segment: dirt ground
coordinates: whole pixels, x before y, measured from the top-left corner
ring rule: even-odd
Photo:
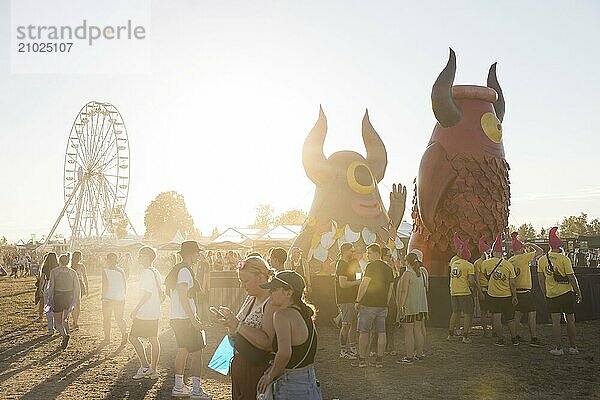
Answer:
[[[357,370],[338,357],[337,334],[333,327],[320,327],[316,366],[325,399],[397,399],[401,398],[458,399],[600,399],[600,321],[577,323],[577,334],[581,353],[576,356],[550,356],[546,348],[532,348],[525,345],[500,348],[493,346],[492,341],[476,333],[470,345],[447,341],[444,329],[428,329],[427,359],[411,365],[397,365],[394,357],[386,356],[383,369],[368,368]],[[45,321],[36,321],[37,311],[33,304],[34,278],[0,278],[0,399],[105,399],[150,399],[169,398],[173,382],[172,368],[175,352],[175,339],[166,319],[162,320],[159,334],[162,347],[158,380],[133,381],[131,377],[139,366],[131,344],[119,349],[120,336],[113,322],[113,343],[104,347],[98,347],[102,338],[99,278],[91,277],[91,294],[82,301],[81,329],[73,334],[66,351],[58,350],[59,336],[47,337]],[[230,399],[229,379],[207,369],[203,386],[216,399]],[[205,364],[225,332],[220,327],[207,327],[208,344],[206,351]],[[134,278],[129,286],[126,316],[139,299]],[[540,336],[544,343],[550,343],[550,326],[539,326]],[[163,305],[163,317],[168,315],[168,299]],[[402,333],[396,332],[396,343],[402,343]],[[523,329],[522,336],[528,336]]]

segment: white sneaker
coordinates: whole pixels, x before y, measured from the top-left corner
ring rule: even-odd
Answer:
[[[173,387],[172,392],[172,396],[177,398],[182,397],[188,397],[190,396],[192,392],[189,386],[184,385],[181,387]]]
[[[202,388],[200,388],[200,390],[196,392],[197,391],[192,391],[190,395],[190,400],[212,400],[212,396],[211,396],[204,392]]]
[[[158,379],[159,376],[156,370],[151,369],[153,368],[148,368],[147,372],[145,376],[146,378],[153,379]]]
[[[562,348],[554,348],[550,350],[549,349],[550,354],[557,356],[560,356],[564,354],[564,352]]]
[[[133,377],[134,380],[137,380],[145,378],[147,376],[149,369],[150,368],[140,367],[137,372]]]
[[[579,352],[577,348],[578,347],[569,347],[568,350],[568,354],[573,355],[579,354]]]
[[[340,353],[340,358],[345,359],[354,360],[358,357],[347,350],[341,350]]]

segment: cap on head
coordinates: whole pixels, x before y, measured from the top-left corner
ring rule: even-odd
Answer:
[[[419,262],[423,263],[423,254],[421,250],[417,249],[412,249],[409,253],[409,254],[411,253],[415,254],[416,257]]]
[[[181,243],[181,248],[179,252],[182,255],[193,254],[197,254],[201,252],[202,250],[199,245],[197,241],[185,241]]]
[[[305,284],[304,280],[301,275],[297,274],[295,271],[281,271],[276,274],[270,281],[259,285],[264,289],[274,289],[282,287],[288,289],[290,289],[297,293],[301,293],[305,288]]]
[[[512,248],[514,252],[519,252],[523,250],[524,248],[524,246],[522,242],[518,240],[518,232],[512,232],[511,235]]]
[[[549,245],[552,250],[556,250],[560,249],[563,245],[563,243],[561,239],[557,236],[557,233],[558,227],[552,227],[549,232]]]

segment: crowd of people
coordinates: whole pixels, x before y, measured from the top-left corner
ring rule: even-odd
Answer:
[[[271,248],[264,256],[254,251],[242,257],[238,252],[218,253],[204,252],[196,241],[185,241],[177,254],[178,259],[164,278],[156,267],[157,251],[147,245],[140,249],[134,262],[138,265],[140,297],[130,314],[131,323],[129,328],[125,318],[128,278],[123,259],[114,253],[107,253],[103,261],[101,294],[104,346],[111,341],[111,325],[113,318],[120,332],[121,346],[131,343],[141,364],[132,379],[157,379],[161,351],[158,336],[161,305],[166,298],[170,299],[169,321],[178,347],[175,359],[172,396],[198,399],[211,399],[201,385],[206,319],[199,318],[203,308],[208,308],[209,272],[223,259],[223,270],[234,269],[247,296],[238,311],[223,306],[209,309],[213,319],[225,327],[234,353],[230,367],[233,399],[321,399],[321,393],[314,366],[318,337],[314,322],[315,310],[304,298],[311,290],[310,275],[300,249]],[[472,263],[469,243],[454,235],[456,254],[449,262],[449,288],[452,312],[448,327],[448,340],[459,340],[466,344],[472,343],[472,317],[479,306],[484,337],[495,337],[495,346],[505,346],[503,326],[508,326],[511,345],[523,343],[519,330],[521,317],[526,314],[530,346],[543,347],[536,331],[536,305],[532,279],[538,279],[552,318],[553,343],[550,354],[578,354],[575,338],[574,305],[583,299],[570,259],[562,253],[563,244],[553,227],[549,234],[550,251],[546,252],[534,243],[520,243],[515,232],[507,249],[500,234],[490,247],[484,235],[479,241],[480,257]],[[389,249],[374,243],[367,246],[364,254],[359,254],[352,243],[343,243],[340,248],[335,273],[335,296],[338,307],[340,358],[350,360],[352,366],[382,368],[385,355],[397,356],[398,364],[412,364],[426,357],[429,279],[421,251],[413,249],[404,257],[392,259]],[[67,348],[71,333],[79,328],[81,298],[89,294],[88,273],[80,251],[58,255],[52,252],[45,255],[39,272],[36,296],[40,319],[46,316],[48,335],[61,334],[61,348]],[[403,327],[404,351],[399,355],[394,339],[397,326]],[[566,319],[568,346],[564,350],[561,343],[561,315]],[[191,364],[191,386],[185,385],[184,372],[189,359]],[[141,338],[150,342],[150,354],[146,354]],[[537,276],[531,273],[530,266],[537,266]],[[491,314],[492,330],[488,329],[488,318]]]
[[[449,262],[449,287],[452,311],[448,327],[448,340],[459,340],[468,345],[472,340],[472,320],[477,304],[479,307],[484,338],[495,337],[495,346],[505,346],[503,326],[508,325],[511,344],[516,346],[524,342],[520,332],[520,319],[526,315],[529,337],[528,344],[533,347],[544,347],[537,335],[535,295],[533,291],[533,278],[538,280],[552,318],[553,343],[549,351],[551,355],[575,354],[579,352],[575,341],[574,304],[582,301],[581,291],[570,260],[563,252],[563,244],[556,234],[557,228],[552,228],[549,235],[550,250],[546,252],[534,243],[521,243],[514,232],[511,237],[511,246],[503,247],[502,235],[498,236],[491,247],[484,235],[479,241],[480,257],[472,264],[469,243],[454,235],[456,254]],[[336,297],[339,313],[334,321],[339,324],[340,358],[352,360],[351,365],[362,369],[370,365],[379,368],[383,367],[382,359],[385,354],[398,355],[394,342],[394,326],[401,325],[404,331],[404,352],[396,361],[401,364],[410,364],[425,358],[426,326],[429,308],[427,301],[428,275],[423,263],[423,253],[417,249],[411,250],[403,259],[391,260],[386,249],[374,244],[367,246],[368,265],[362,270],[358,261],[362,255],[356,254],[352,244],[346,243],[341,246],[336,268]],[[561,342],[561,318],[563,314],[566,320],[568,345],[564,350]],[[536,273],[531,274],[531,266],[538,268]],[[358,348],[354,332],[358,331]],[[490,313],[492,330],[488,326]]]
[[[230,369],[233,399],[279,398],[322,399],[314,368],[314,360],[317,348],[317,332],[313,321],[314,309],[304,299],[307,285],[303,277],[293,270],[283,270],[288,256],[282,247],[271,250],[267,262],[259,253],[251,253],[244,259],[238,259],[235,269],[247,297],[237,314],[226,307],[212,310],[215,318],[227,328],[230,340],[235,350]],[[202,283],[208,270],[207,257],[195,240],[181,243],[178,261],[164,278],[154,264],[157,254],[153,248],[144,245],[138,252],[137,261],[141,268],[139,279],[140,298],[130,314],[131,323],[129,328],[124,316],[128,289],[126,273],[116,253],[107,253],[103,263],[101,295],[104,339],[101,346],[111,342],[111,324],[114,318],[121,335],[121,346],[131,343],[141,364],[132,379],[158,379],[160,344],[158,337],[161,303],[170,297],[169,323],[174,333],[177,346],[174,368],[173,396],[207,400],[211,398],[202,387],[203,350],[206,345],[204,325],[199,316],[205,289]],[[80,251],[58,255],[52,251],[45,255],[39,275],[39,317],[47,316],[48,335],[61,334],[60,348],[66,349],[73,331],[79,329],[80,305],[81,297],[90,294],[87,270]],[[185,385],[184,372],[190,359],[191,386]],[[150,355],[146,353],[141,338],[150,342]]]

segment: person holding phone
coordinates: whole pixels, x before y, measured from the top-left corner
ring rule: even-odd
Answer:
[[[251,256],[238,263],[237,269],[239,281],[248,295],[236,316],[227,307],[220,307],[217,311],[214,307],[210,310],[227,328],[235,350],[230,369],[230,373],[232,385],[232,400],[255,400],[257,384],[269,365],[271,359],[272,341],[275,334],[273,323],[273,314],[277,308],[271,303],[269,290],[260,286],[268,281],[273,272],[266,261],[258,256]]]

